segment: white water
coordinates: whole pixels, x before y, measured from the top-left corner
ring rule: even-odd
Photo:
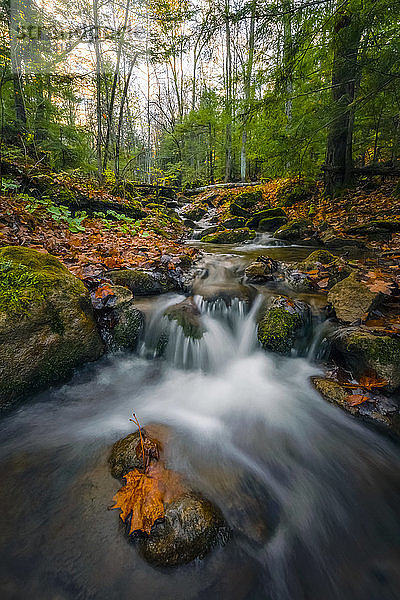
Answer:
[[[88,598],[117,599],[306,600],[396,600],[399,588],[398,566],[400,530],[398,510],[399,475],[397,450],[390,443],[324,402],[312,389],[308,377],[319,368],[302,358],[282,358],[262,352],[257,346],[255,317],[261,300],[257,298],[251,308],[237,300],[209,304],[195,297],[206,332],[201,340],[188,341],[179,327],[173,325],[164,360],[154,360],[154,343],[166,322],[160,317],[167,306],[183,299],[175,295],[157,302],[140,356],[115,356],[90,367],[61,389],[46,393],[0,422],[1,447],[0,465],[3,476],[2,514],[7,516],[2,543],[0,590],[3,598],[62,599]],[[101,458],[110,443],[133,430],[128,418],[134,410],[143,424],[153,422],[167,424],[173,432],[169,448],[171,465],[186,475],[198,489],[219,504],[233,532],[232,541],[204,561],[174,572],[156,571],[139,560],[134,547],[125,543],[116,514],[105,512],[118,485],[112,481]]]

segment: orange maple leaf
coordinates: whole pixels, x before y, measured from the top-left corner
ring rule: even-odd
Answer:
[[[364,395],[358,394],[351,394],[346,396],[346,400],[350,405],[351,406],[355,406],[360,404],[368,400],[368,397]]]
[[[130,524],[129,535],[135,531],[140,530],[150,534],[151,529],[156,520],[164,517],[164,509],[162,499],[162,494],[160,490],[158,480],[136,470],[128,472],[125,476],[126,484],[115,494],[114,498],[115,504],[112,508],[118,508],[121,510],[120,517],[125,522],[128,518],[131,513],[132,515]]]

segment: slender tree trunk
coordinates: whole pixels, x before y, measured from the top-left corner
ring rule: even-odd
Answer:
[[[97,129],[96,152],[97,156],[98,178],[102,179],[102,109],[101,86],[101,59],[99,35],[100,35],[98,8],[98,0],[93,0],[94,28],[95,29],[94,36],[94,42],[96,62],[96,105]]]
[[[245,112],[243,125],[241,149],[241,180],[245,182],[247,173],[247,160],[246,147],[247,139],[248,117],[248,112],[251,93],[251,80],[253,67],[254,55],[255,30],[256,10],[256,1],[253,0],[251,11],[250,23],[249,40],[249,50],[247,66],[245,70],[244,86],[245,100]]]
[[[226,50],[226,118],[227,119],[226,126],[226,132],[225,136],[226,148],[225,177],[225,181],[228,182],[232,180],[232,68],[231,45],[230,10],[229,0],[226,0],[225,7],[225,28]]]
[[[120,144],[122,127],[123,123],[124,107],[128,93],[129,85],[134,65],[134,61],[132,61],[126,78],[122,95],[120,106],[118,123],[116,139],[115,164],[115,171],[117,180],[119,178],[120,164],[119,166],[120,152]]]
[[[340,13],[333,32],[333,43],[334,49],[332,71],[332,91],[334,115],[329,127],[328,134],[325,168],[325,192],[329,195],[334,195],[336,191],[349,183],[351,179],[353,165],[352,154],[353,129],[354,121],[354,109],[352,105],[355,99],[356,87],[358,76],[358,64],[357,60],[362,31],[362,25],[358,14],[351,11],[348,2]]]

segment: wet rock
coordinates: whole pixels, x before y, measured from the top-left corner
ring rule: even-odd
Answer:
[[[390,233],[400,232],[400,220],[374,220],[364,224],[351,226],[345,230],[345,234],[366,236],[372,239],[390,237]]]
[[[134,306],[134,300],[131,300],[114,309],[113,313],[117,322],[111,330],[114,344],[118,349],[127,350],[136,350],[140,339],[143,333],[145,321],[144,314]]]
[[[196,294],[201,295],[206,302],[212,303],[220,300],[224,301],[227,306],[230,306],[233,300],[236,299],[250,304],[254,299],[257,291],[253,288],[236,282],[216,283],[211,283],[205,282],[204,284],[198,283],[193,287],[193,292]]]
[[[351,273],[349,276],[333,286],[328,295],[328,302],[331,303],[339,320],[344,322],[351,323],[361,320],[365,320],[367,314],[373,310],[379,303],[381,299],[380,293],[371,291],[366,284],[358,280],[355,273]]]
[[[272,209],[265,209],[254,213],[245,226],[257,228],[260,222],[265,219],[280,218],[285,219],[285,223],[287,221],[287,217],[285,211],[281,208],[276,208]],[[281,227],[282,223],[275,228]]]
[[[301,302],[291,300],[282,296],[273,299],[273,300],[258,325],[257,334],[258,339],[264,349],[286,355],[290,354],[295,344],[296,338],[301,331],[306,321],[306,317],[308,313],[308,308],[306,304]]]
[[[289,222],[281,227],[274,233],[274,237],[278,239],[289,241],[304,241],[304,238],[310,237],[316,234],[316,231],[311,221],[304,219],[296,219]]]
[[[249,209],[255,205],[263,200],[263,195],[261,189],[255,189],[255,190],[243,192],[238,194],[235,199],[236,204],[242,208]]]
[[[106,277],[116,284],[122,286],[126,287],[138,296],[146,296],[164,293],[176,289],[176,284],[172,281],[163,273],[149,271],[145,271],[137,269],[119,269],[121,270],[110,271],[106,273]]]
[[[247,228],[240,228],[242,229],[228,230],[229,229],[218,231],[213,234],[208,235],[201,238],[201,241],[210,243],[219,244],[228,244],[239,243],[248,240],[252,239],[256,236],[256,232]]]
[[[400,412],[398,403],[393,399],[378,394],[366,401],[358,405],[352,406],[348,399],[348,397],[351,392],[348,388],[342,386],[336,381],[332,379],[320,377],[311,377],[312,384],[324,399],[340,408],[353,416],[361,419],[367,423],[379,428],[383,427],[398,435],[400,432]]]
[[[246,226],[246,219],[243,217],[233,217],[231,218],[224,220],[226,221],[221,222],[221,228],[225,229],[229,229],[242,228]]]
[[[365,243],[361,240],[352,237],[346,236],[340,236],[332,229],[328,229],[322,233],[320,237],[320,241],[328,248],[336,249],[351,248],[365,248]]]
[[[365,327],[346,327],[335,331],[330,337],[332,344],[332,355],[338,362],[353,372],[354,376],[361,376],[367,372],[376,374],[378,378],[387,381],[387,389],[391,391],[397,389],[400,385],[400,338],[374,334]]]
[[[200,312],[192,297],[190,297],[179,303],[166,309],[165,316],[171,321],[175,321],[183,329],[185,336],[194,339],[198,339],[202,338],[205,330],[201,322]]]
[[[0,253],[0,406],[9,406],[17,399],[49,385],[61,382],[71,375],[73,369],[88,361],[94,361],[102,355],[104,347],[94,316],[88,292],[83,283],[69,272],[56,257],[23,247],[3,247]]]
[[[328,281],[325,289],[329,289],[337,283],[341,281],[350,275],[352,271],[351,267],[341,258],[332,254],[328,251],[323,249],[319,249],[310,254],[305,260],[296,265],[297,270],[304,273],[317,270],[319,273],[324,274]]]
[[[265,218],[260,221],[258,226],[258,230],[262,232],[273,232],[287,223],[287,217],[273,217],[271,218]]]
[[[238,203],[233,202],[230,205],[229,209],[230,213],[234,216],[242,217],[246,217],[248,219],[250,215],[248,211],[237,204]]]
[[[143,470],[143,461],[141,448],[139,431],[137,430],[114,443],[108,460],[112,476],[121,481],[127,473],[135,469]],[[161,450],[167,442],[169,435],[169,429],[163,425],[157,424],[149,424],[142,428],[142,434],[156,440],[160,444]]]
[[[200,220],[207,213],[208,209],[207,205],[203,204],[195,204],[197,205],[192,205],[187,208],[183,211],[183,215],[185,219],[188,219],[195,222]]]
[[[276,261],[267,257],[261,256],[257,258],[258,259],[246,267],[245,272],[247,281],[251,283],[263,283],[270,280],[274,278],[274,274],[278,271],[279,263]]]
[[[145,560],[158,566],[173,567],[188,563],[196,559],[205,557],[218,542],[226,540],[227,532],[222,514],[218,508],[199,494],[194,492],[190,492],[165,506],[165,519],[154,526],[150,535],[139,540],[139,551]]]

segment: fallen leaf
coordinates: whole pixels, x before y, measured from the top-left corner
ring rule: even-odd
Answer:
[[[359,394],[351,394],[346,396],[346,400],[350,405],[351,406],[355,406],[360,404],[368,400],[369,399],[367,396]]]
[[[324,288],[328,286],[329,278],[325,278],[325,279],[320,280],[317,284],[320,288]]]
[[[120,517],[124,522],[132,515],[130,524],[129,535],[135,531],[140,530],[150,534],[151,529],[156,520],[164,517],[164,509],[158,479],[150,476],[135,469],[125,475],[126,484],[115,494],[114,498],[115,504],[112,508],[121,510]]]
[[[388,382],[385,380],[381,379],[377,379],[373,377],[367,376],[363,376],[360,378],[359,385],[364,388],[367,389],[377,388],[386,386]]]

